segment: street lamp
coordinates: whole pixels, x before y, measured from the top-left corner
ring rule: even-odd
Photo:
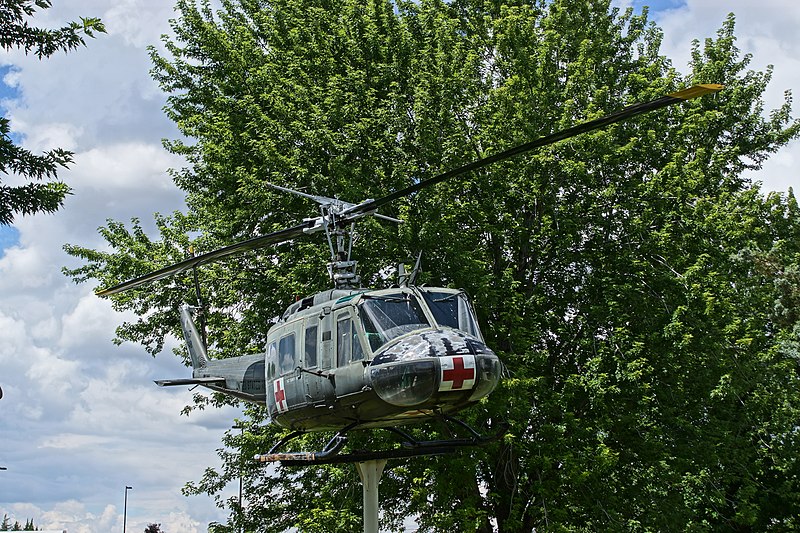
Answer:
[[[126,533],[127,511],[127,498],[128,490],[132,490],[133,487],[127,486],[125,486],[124,501],[124,505],[123,526],[123,533]]]

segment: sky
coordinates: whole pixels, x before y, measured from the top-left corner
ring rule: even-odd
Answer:
[[[210,521],[225,521],[227,513],[216,508],[210,497],[182,497],[180,489],[187,481],[200,479],[206,467],[220,464],[216,454],[221,438],[241,412],[235,408],[212,409],[182,417],[180,410],[191,401],[191,392],[182,388],[161,389],[152,380],[189,376],[169,347],[154,359],[136,344],[113,344],[115,326],[134,317],[115,313],[107,302],[92,295],[92,284],[75,285],[61,273],[61,267],[79,264],[61,250],[65,242],[97,249],[105,245],[96,230],[109,219],[127,221],[136,216],[151,230],[154,212],[168,213],[183,208],[183,199],[166,172],[182,162],[162,149],[161,139],[178,137],[176,129],[162,113],[166,97],[150,78],[147,45],[159,46],[159,36],[169,31],[168,19],[174,16],[171,0],[54,0],[54,8],[37,14],[36,24],[53,26],[83,16],[99,16],[109,32],[89,41],[87,47],[42,61],[16,53],[0,53],[0,106],[22,145],[36,152],[60,146],[76,153],[73,166],[59,175],[75,189],[59,213],[18,218],[12,228],[0,228],[0,388],[0,467],[0,511],[23,523],[30,518],[43,529],[66,529],[71,533],[103,533],[122,530],[125,485],[134,488],[128,492],[127,531],[142,531],[150,523],[160,523],[167,533],[205,532]],[[692,39],[712,37],[730,11],[737,14],[738,48],[754,56],[750,67],[760,70],[772,63],[776,70],[766,98],[767,110],[781,104],[784,90],[800,91],[800,5],[794,0],[614,0],[618,7],[651,5],[651,16],[665,30],[663,52],[673,59],[674,66],[685,73]],[[753,178],[767,190],[785,191],[798,182],[793,165],[800,163],[800,143],[796,142],[773,156]],[[225,497],[237,494],[237,485],[229,487]]]

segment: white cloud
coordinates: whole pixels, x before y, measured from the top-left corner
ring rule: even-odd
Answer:
[[[688,0],[683,6],[660,13],[656,13],[654,18],[664,31],[663,52],[672,59],[675,67],[682,72],[687,72],[692,40],[697,39],[702,44],[706,38],[714,38],[729,13],[735,13],[737,45],[742,54],[752,54],[752,60],[748,68],[764,72],[769,64],[774,66],[774,74],[765,95],[766,111],[783,105],[785,90],[793,90],[797,97],[800,90],[800,38],[796,32],[800,24],[800,5],[794,0],[764,0],[757,2],[750,0]],[[763,189],[785,191],[791,186],[797,189],[800,179],[793,163],[800,159],[800,142],[795,141],[768,160],[760,172],[748,174],[751,179],[763,182]]]
[[[113,344],[114,330],[124,317],[113,312],[108,303],[95,297],[88,286],[75,286],[60,273],[62,265],[76,263],[61,250],[65,242],[93,247],[103,245],[96,231],[109,218],[123,220],[139,216],[147,229],[153,211],[168,212],[183,207],[182,194],[174,188],[166,170],[181,163],[161,148],[161,138],[177,136],[173,125],[163,116],[164,97],[148,74],[150,65],[145,45],[158,43],[158,36],[168,31],[167,20],[172,14],[171,2],[143,1],[83,0],[79,2],[59,2],[35,21],[52,27],[81,16],[101,16],[109,31],[81,49],[40,61],[16,53],[4,54],[4,62],[16,65],[4,78],[18,89],[21,98],[5,102],[14,128],[23,135],[23,145],[36,151],[59,147],[75,150],[75,163],[59,176],[75,189],[62,210],[51,216],[22,217],[15,222],[20,241],[0,256],[0,382],[5,394],[0,403],[0,465],[6,466],[0,485],[0,512],[7,511],[22,522],[32,517],[39,527],[67,529],[74,532],[98,533],[121,529],[124,485],[135,486],[129,501],[128,528],[139,532],[150,522],[159,522],[171,533],[205,531],[206,523],[226,517],[209,499],[183,497],[179,490],[186,481],[199,478],[206,466],[217,464],[215,450],[238,410],[227,409],[180,416],[181,407],[191,402],[191,392],[184,389],[158,389],[152,380],[159,377],[185,377],[188,370],[167,351],[155,361],[139,347]]]
[[[143,49],[148,46],[155,45],[160,39],[165,22],[174,15],[171,2],[164,2],[160,9],[151,2],[143,0],[123,0],[116,3],[103,14],[103,19],[108,28],[113,28],[115,34],[121,35],[125,39],[126,43],[137,49]]]
[[[0,271],[3,275],[0,282],[0,288],[15,292],[22,289],[40,288],[52,282],[52,272],[44,258],[42,249],[19,246],[7,250],[0,262]]]
[[[109,302],[98,298],[92,294],[85,294],[78,301],[76,306],[61,317],[61,336],[58,344],[60,349],[66,350],[89,345],[96,344],[96,339],[115,328],[119,319],[113,311]]]
[[[72,500],[57,503],[51,510],[44,510],[34,505],[28,504],[14,504],[9,511],[21,522],[32,517],[36,526],[41,529],[52,530],[66,530],[72,533],[93,533],[101,531],[116,531],[122,529],[122,515],[114,505],[108,505],[98,514],[91,513],[80,502]],[[27,517],[22,519],[18,517]]]
[[[71,151],[77,148],[77,139],[83,134],[83,128],[77,125],[66,122],[44,122],[30,123],[18,113],[11,115],[11,128],[15,131],[26,131],[25,142],[25,147],[35,153],[45,152],[56,147]],[[12,114],[16,111],[12,104]]]

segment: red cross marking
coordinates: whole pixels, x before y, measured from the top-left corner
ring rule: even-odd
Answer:
[[[463,388],[464,382],[467,380],[475,380],[475,368],[465,368],[463,357],[453,357],[453,369],[445,370],[443,372],[443,381],[453,381],[452,389],[459,389]]]
[[[275,388],[274,395],[277,406],[279,411],[287,410],[286,402],[286,396],[285,391],[282,387],[282,379],[275,380]]]

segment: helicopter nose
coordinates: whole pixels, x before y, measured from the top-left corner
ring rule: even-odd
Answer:
[[[479,340],[460,331],[446,329],[423,331],[403,337],[377,354],[371,362],[368,373],[372,387],[381,399],[393,405],[402,406],[418,406],[432,399],[456,399],[474,402],[489,394],[496,387],[500,377],[500,362],[495,353]]]

